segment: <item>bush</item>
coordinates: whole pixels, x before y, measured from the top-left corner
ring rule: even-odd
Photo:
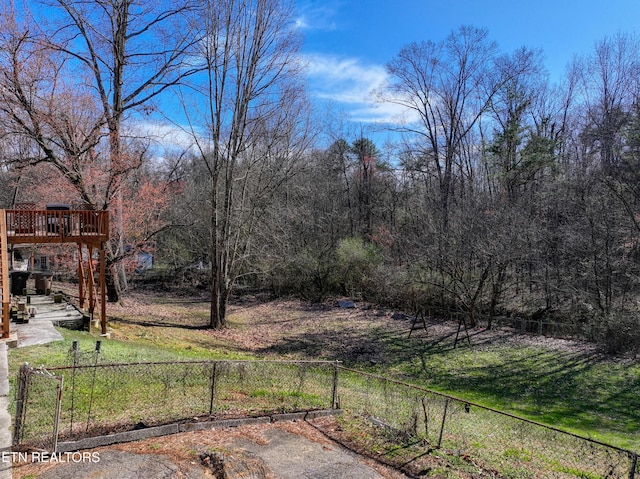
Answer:
[[[382,262],[383,258],[382,254],[378,247],[374,244],[366,243],[360,238],[346,238],[341,240],[336,249],[337,264],[337,270],[339,274],[339,282],[342,287],[343,293],[351,296],[356,292],[362,293],[367,291],[374,278],[373,274],[378,265]]]
[[[336,290],[337,286],[335,278],[335,259],[333,253],[329,251],[325,252],[314,251],[310,249],[304,249],[288,257],[274,268],[268,276],[269,286],[275,296],[280,296],[292,294],[319,303]]]
[[[627,314],[620,314],[611,316],[602,319],[599,323],[594,326],[595,338],[596,342],[601,345],[607,354],[616,354],[632,352],[636,355],[640,347],[640,330],[637,319]]]

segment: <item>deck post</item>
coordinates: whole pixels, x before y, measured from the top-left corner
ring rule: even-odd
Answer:
[[[7,222],[6,221],[6,212],[3,208],[0,212],[0,281],[2,309],[2,338],[10,338],[10,296],[9,283],[8,260]]]
[[[0,230],[0,250],[4,256],[0,258],[0,268],[7,268],[7,244],[44,244],[77,243],[79,252],[78,268],[79,284],[79,297],[81,306],[87,304],[87,289],[89,294],[89,311],[93,315],[98,294],[95,290],[94,270],[92,262],[92,254],[95,248],[100,247],[102,308],[101,313],[102,333],[106,334],[106,315],[105,246],[109,238],[109,211],[92,211],[64,209],[22,210],[0,210],[0,227],[4,226],[4,236]],[[3,321],[3,335],[8,336],[10,302],[8,280],[8,273],[0,269],[0,280]],[[87,246],[89,253],[88,270],[83,269],[82,246]]]
[[[102,335],[107,334],[106,319],[106,274],[105,276],[106,271],[105,260],[106,260],[105,249],[105,244],[103,241],[100,246],[100,276],[101,310],[101,325]]]
[[[96,297],[94,274],[95,273],[93,263],[93,247],[90,245],[88,245],[88,273],[87,281],[88,297],[89,305],[88,309],[92,320],[94,319],[95,307],[96,301]]]
[[[78,295],[79,297],[79,307],[84,310],[85,296],[84,298],[85,293],[84,288],[84,279],[83,256],[83,251],[82,244],[78,242],[78,270],[77,268],[79,291]]]

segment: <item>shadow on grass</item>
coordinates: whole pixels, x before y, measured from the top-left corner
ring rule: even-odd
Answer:
[[[517,332],[508,330],[499,332],[469,329],[470,346],[464,331],[460,332],[457,350],[453,346],[458,324],[454,322],[428,321],[427,330],[418,330],[408,338],[412,318],[400,320],[382,318],[378,316],[351,318],[347,316],[334,318],[331,307],[304,306],[298,303],[292,307],[285,305],[246,324],[246,335],[251,339],[252,327],[287,324],[276,343],[260,346],[258,335],[255,340],[256,347],[244,348],[236,343],[228,346],[237,353],[261,357],[338,360],[348,367],[362,369],[452,394],[468,400],[478,402],[552,425],[575,430],[583,434],[596,433],[611,434],[630,441],[622,446],[640,446],[640,363],[617,361],[595,353],[592,348],[583,348],[560,341],[524,336]],[[207,320],[188,313],[188,317],[165,316],[137,321],[127,318],[111,318],[117,322],[140,326],[197,331],[207,327]],[[215,347],[203,332],[200,338],[198,334],[189,334],[189,341],[195,346],[207,349]],[[303,311],[319,315],[300,319],[296,312],[302,306]],[[288,319],[292,311],[295,317]]]
[[[158,327],[177,328],[189,330],[200,330],[208,328],[209,324],[209,321],[188,323],[182,322],[174,322],[166,320],[159,321],[139,320],[125,319],[120,317],[110,316],[109,321],[117,324],[118,323],[147,327]]]
[[[294,356],[315,359],[338,360],[348,367],[362,367],[369,368],[376,365],[387,367],[391,365],[400,364],[410,360],[419,352],[423,352],[428,343],[412,338],[408,340],[405,333],[395,332],[377,328],[366,331],[362,331],[352,328],[345,328],[341,330],[329,329],[321,331],[300,333],[285,337],[275,344],[256,350],[257,355],[272,356]]]
[[[629,441],[615,441],[625,447],[640,443],[640,366],[636,365],[630,370],[588,348],[584,351],[517,342],[518,334],[507,332],[496,341],[496,336],[470,330],[471,347],[466,340],[454,349],[455,328],[408,339],[408,330],[393,330],[381,327],[362,330],[346,327],[341,330],[327,330],[301,333],[282,338],[277,344],[255,351],[260,355],[293,356],[320,359],[341,360],[345,366],[367,370],[459,396],[555,426],[574,430],[583,434],[628,435]]]

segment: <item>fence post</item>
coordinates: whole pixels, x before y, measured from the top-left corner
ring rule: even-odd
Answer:
[[[634,453],[631,458],[631,465],[629,473],[629,479],[635,479],[635,472],[637,467],[638,455]]]
[[[21,442],[23,433],[24,420],[26,409],[26,403],[28,395],[28,386],[29,376],[31,369],[28,363],[26,361],[20,368],[18,378],[17,392],[16,413],[13,437],[13,445],[17,445]]]
[[[450,400],[449,398],[446,398],[445,403],[440,432],[438,441],[437,448],[440,448],[441,446],[444,430],[446,419],[449,404]]]
[[[96,341],[95,354],[95,359],[93,367],[93,371],[90,396],[87,417],[85,432],[88,432],[89,428],[93,400],[95,389],[95,384],[97,368],[98,359],[101,349],[101,340]],[[75,373],[74,376],[75,379]]]
[[[424,417],[425,437],[425,438],[428,442],[429,439],[429,426],[428,407],[426,401],[426,396],[423,396],[422,400],[421,400]]]
[[[212,365],[211,385],[210,390],[210,396],[209,415],[210,417],[213,413],[213,407],[215,394],[216,384],[216,376],[217,362],[213,362]]]
[[[76,368],[78,364],[78,358],[79,354],[78,345],[78,341],[74,339],[70,352],[72,356],[72,363],[71,394],[70,417],[70,432],[73,433],[73,429],[75,406],[75,382]]]
[[[60,417],[61,413],[62,402],[63,386],[63,382],[64,378],[60,377],[58,381],[57,392],[57,397],[56,412],[54,421],[53,444],[52,448],[52,452],[57,452],[57,448],[59,432]]]
[[[338,367],[339,361],[336,360],[334,364],[333,376],[332,393],[332,399],[331,408],[335,409],[339,409],[339,404],[337,392],[338,382]]]

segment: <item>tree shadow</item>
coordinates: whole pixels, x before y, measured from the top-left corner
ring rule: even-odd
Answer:
[[[200,330],[205,329],[209,326],[209,322],[205,321],[200,323],[190,323],[166,321],[160,321],[138,320],[126,319],[115,316],[109,317],[109,321],[115,323],[120,323],[148,327],[159,327],[176,328],[190,330]]]
[[[382,375],[420,384],[431,389],[448,391],[463,397],[482,398],[497,407],[550,424],[587,431],[594,429],[615,431],[624,434],[634,425],[640,424],[640,378],[626,382],[623,375],[611,375],[607,391],[603,391],[601,382],[612,362],[591,348],[579,348],[545,347],[543,337],[538,344],[529,337],[511,331],[499,332],[469,331],[471,345],[458,342],[458,349],[453,348],[457,325],[450,324],[435,335],[432,331],[408,338],[408,325],[405,330],[397,324],[393,328],[384,326],[363,330],[347,327],[342,329],[295,333],[280,339],[276,344],[254,351],[260,355],[292,356],[310,359],[339,360],[347,367],[377,372]]]

